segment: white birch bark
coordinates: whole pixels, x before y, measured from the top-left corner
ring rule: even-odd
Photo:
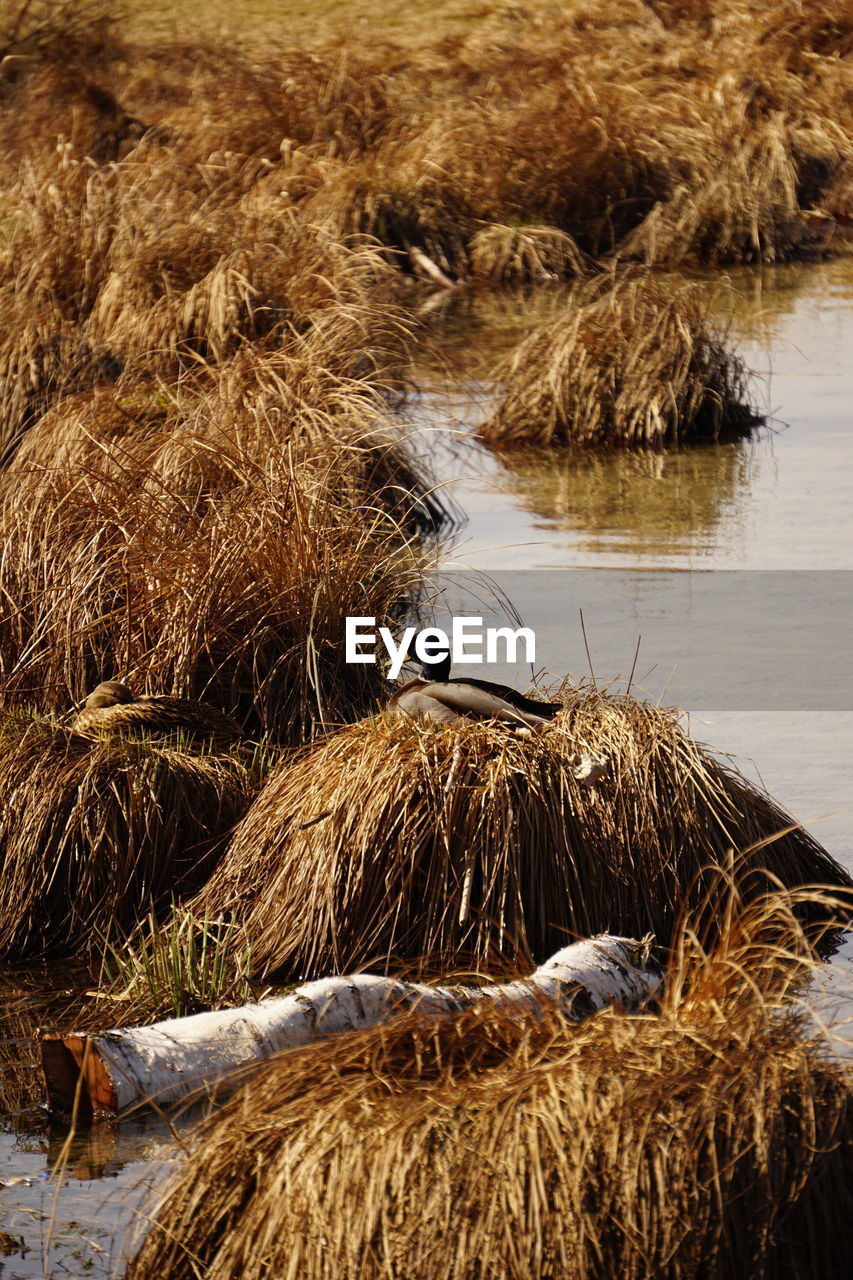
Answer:
[[[230,1074],[252,1062],[261,1062],[279,1051],[348,1030],[369,1027],[403,1010],[417,1008],[430,1017],[441,1018],[478,1004],[533,1009],[546,1002],[560,1001],[575,1021],[612,1003],[634,1008],[659,987],[661,972],[650,960],[651,938],[640,942],[611,935],[602,935],[564,947],[526,979],[499,984],[434,986],[367,974],[327,978],[307,983],[283,997],[233,1009],[204,1013],[136,1028],[87,1035],[87,1053],[97,1055],[111,1083],[118,1112],[147,1098],[168,1104],[220,1083]]]

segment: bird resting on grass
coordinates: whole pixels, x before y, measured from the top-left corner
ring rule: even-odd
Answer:
[[[198,701],[167,696],[143,695],[137,699],[127,685],[117,681],[107,681],[100,684],[86,698],[83,708],[72,722],[71,729],[76,735],[92,739],[108,736],[133,733],[160,734],[178,732],[222,742],[229,742],[242,737],[242,729],[231,717],[216,708]]]
[[[494,720],[515,728],[543,728],[549,724],[561,708],[561,704],[540,702],[526,697],[507,686],[471,678],[450,678],[451,656],[449,652],[432,661],[423,661],[420,675],[400,688],[389,700],[388,707],[392,717],[420,719],[442,724],[454,723],[461,719]]]
[[[450,678],[451,656],[449,652],[432,661],[423,661],[420,675],[397,690],[387,703],[391,717],[423,720],[436,724],[453,724],[465,719],[495,721],[515,730],[516,734],[523,735],[549,727],[561,708],[561,703],[547,703],[528,698],[507,686],[472,678]],[[609,761],[603,757],[577,754],[570,771],[578,783],[594,786],[608,771]]]

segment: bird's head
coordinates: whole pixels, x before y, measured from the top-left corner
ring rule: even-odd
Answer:
[[[122,683],[117,681],[106,681],[98,685],[86,698],[84,705],[87,709],[93,709],[104,708],[120,704],[130,703],[134,701],[134,696],[130,689]]]

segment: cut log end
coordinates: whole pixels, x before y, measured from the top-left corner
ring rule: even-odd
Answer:
[[[48,1034],[40,1040],[40,1054],[48,1107],[52,1112],[88,1118],[101,1113],[115,1114],[118,1108],[115,1088],[94,1043],[85,1036],[70,1034]]]

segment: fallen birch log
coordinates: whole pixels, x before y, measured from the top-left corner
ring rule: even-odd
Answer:
[[[526,979],[482,986],[433,986],[367,974],[328,978],[309,982],[283,997],[232,1009],[204,1013],[136,1028],[78,1035],[53,1035],[41,1039],[41,1056],[49,1106],[56,1111],[72,1111],[76,1096],[83,1111],[116,1113],[148,1099],[169,1104],[219,1083],[240,1068],[315,1039],[376,1024],[394,1014],[415,1009],[429,1017],[442,1018],[483,1002],[529,1010],[544,1002],[560,1001],[569,1017],[577,1021],[612,1003],[634,1008],[657,988],[662,976],[650,957],[651,936],[640,942],[611,935],[602,935],[564,947]]]

